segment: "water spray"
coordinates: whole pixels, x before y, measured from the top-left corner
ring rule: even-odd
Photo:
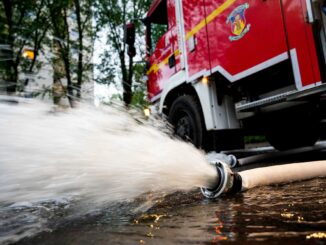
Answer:
[[[207,186],[201,188],[202,194],[208,198],[216,198],[225,193],[236,193],[250,189],[259,186],[289,183],[297,181],[301,181],[321,177],[326,177],[326,161],[321,161],[297,163],[288,164],[265,167],[258,168],[239,172],[235,172],[231,170],[230,164],[219,160],[217,160],[209,163],[215,166],[217,172],[215,180],[209,180]]]

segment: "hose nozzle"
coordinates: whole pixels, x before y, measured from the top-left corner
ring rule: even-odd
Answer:
[[[201,190],[202,194],[206,197],[212,199],[219,197],[221,194],[226,193],[237,193],[241,191],[242,187],[242,180],[241,176],[237,173],[233,172],[227,164],[221,161],[216,161],[209,163],[216,167],[217,173],[215,183],[212,184],[211,187],[202,187]]]

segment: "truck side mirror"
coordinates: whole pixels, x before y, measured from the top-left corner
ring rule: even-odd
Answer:
[[[135,41],[135,27],[134,23],[129,23],[125,25],[124,32],[124,42],[130,46],[130,47],[134,47]]]

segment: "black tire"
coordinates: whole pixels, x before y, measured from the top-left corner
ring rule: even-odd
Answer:
[[[274,121],[267,133],[266,137],[269,142],[272,146],[278,150],[285,150],[302,147],[308,146],[312,146],[316,143],[319,138],[319,131],[320,121],[317,113],[311,111],[299,115],[285,116],[278,118],[281,120],[277,121],[273,120]]]
[[[203,145],[205,131],[204,126],[203,116],[202,115],[201,108],[197,100],[193,97],[189,95],[185,95],[176,99],[173,103],[169,112],[168,119],[170,123],[174,126],[174,131],[175,135],[179,137],[183,140],[190,142],[200,149]]]

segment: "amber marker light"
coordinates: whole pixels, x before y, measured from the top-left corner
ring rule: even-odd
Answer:
[[[208,77],[203,77],[201,81],[203,84],[208,84],[209,80]]]
[[[144,115],[147,117],[149,117],[151,113],[149,108],[145,108],[144,111]]]
[[[25,49],[22,54],[23,57],[28,59],[33,60],[35,55],[34,51],[33,50]]]

